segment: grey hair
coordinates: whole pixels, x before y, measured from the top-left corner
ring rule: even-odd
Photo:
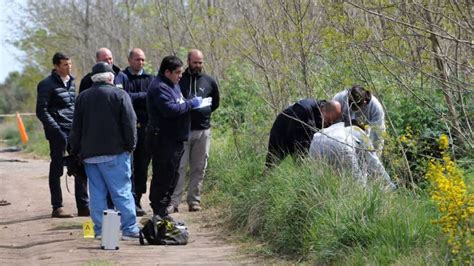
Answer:
[[[114,74],[110,72],[106,72],[102,73],[99,73],[92,76],[91,79],[94,82],[105,82],[112,83],[114,79]]]

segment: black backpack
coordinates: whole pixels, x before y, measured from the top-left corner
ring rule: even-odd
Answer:
[[[187,245],[189,236],[187,229],[183,223],[177,223],[166,220],[162,220],[160,216],[155,215],[145,223],[144,227],[140,231],[140,236],[139,240],[141,245],[145,244],[144,238],[151,245]]]

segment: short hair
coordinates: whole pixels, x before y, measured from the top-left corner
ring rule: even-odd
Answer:
[[[113,81],[114,79],[114,74],[110,72],[102,72],[104,73],[99,73],[92,76],[91,75],[91,79],[94,83],[97,82],[104,82]]]
[[[187,58],[188,61],[192,59],[191,58],[192,54],[197,53],[202,55],[202,51],[201,51],[197,49],[192,49],[188,51]]]
[[[183,64],[182,60],[175,56],[171,55],[164,57],[160,65],[159,72],[160,75],[164,75],[165,71],[168,70],[172,72],[178,68],[183,66]]]
[[[139,48],[133,48],[131,49],[130,50],[128,55],[128,59],[130,59],[134,56],[133,55],[137,53],[136,51],[139,50],[143,52],[144,54],[143,50],[142,50]]]
[[[96,52],[96,59],[97,61],[102,53],[107,53],[108,51],[111,55],[113,57],[112,53],[110,49],[105,47],[101,47],[103,48],[99,48]]]
[[[348,96],[349,105],[355,104],[355,105],[360,107],[364,105],[369,103],[371,99],[371,93],[363,87],[359,85],[355,85],[350,89],[349,90]]]
[[[134,49],[131,49],[130,52],[129,50],[128,59],[132,58],[132,57],[135,53],[134,54]]]
[[[329,101],[324,100],[320,101],[320,107],[321,111],[327,112],[330,113],[335,112],[337,111],[336,107],[334,103],[334,101]]]
[[[58,52],[54,54],[52,60],[53,65],[59,65],[61,62],[61,60],[68,60],[71,58],[67,56],[64,53]]]

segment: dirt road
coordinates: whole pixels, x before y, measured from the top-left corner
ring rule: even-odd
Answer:
[[[57,219],[50,218],[51,212],[47,175],[49,162],[43,160],[27,159],[19,153],[6,152],[0,152],[0,200],[4,199],[12,204],[5,206],[0,206],[0,265],[49,265],[54,264],[67,265],[104,265],[119,264],[123,265],[190,264],[222,265],[229,264],[254,264],[259,263],[253,258],[249,258],[244,254],[239,252],[238,246],[227,243],[217,237],[216,232],[200,223],[202,213],[189,213],[183,204],[181,208],[182,212],[172,216],[186,221],[190,234],[190,243],[185,246],[142,246],[136,241],[121,241],[119,251],[104,251],[99,248],[100,241],[92,239],[83,239],[82,224],[88,218],[78,217],[67,219]],[[64,177],[62,181],[64,204],[68,211],[75,212],[73,191],[67,192]],[[68,185],[70,189],[74,188],[72,178],[68,178]]]

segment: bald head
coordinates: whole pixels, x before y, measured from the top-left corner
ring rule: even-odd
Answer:
[[[109,64],[109,65],[113,65],[113,59],[112,52],[107,48],[103,47],[103,48],[98,49],[96,53],[96,63],[101,62],[105,62]]]
[[[203,53],[199,50],[195,49],[191,49],[188,53],[188,57],[187,61],[190,73],[193,74],[199,74],[202,72],[203,66]]]
[[[145,55],[143,51],[139,48],[135,48],[131,49],[128,57],[128,61],[130,69],[133,74],[137,74],[143,69],[145,62]]]
[[[337,121],[341,118],[342,114],[341,109],[341,105],[338,101],[334,100],[332,100],[322,104],[321,108],[321,112],[324,124],[323,127],[325,127],[329,126]]]

